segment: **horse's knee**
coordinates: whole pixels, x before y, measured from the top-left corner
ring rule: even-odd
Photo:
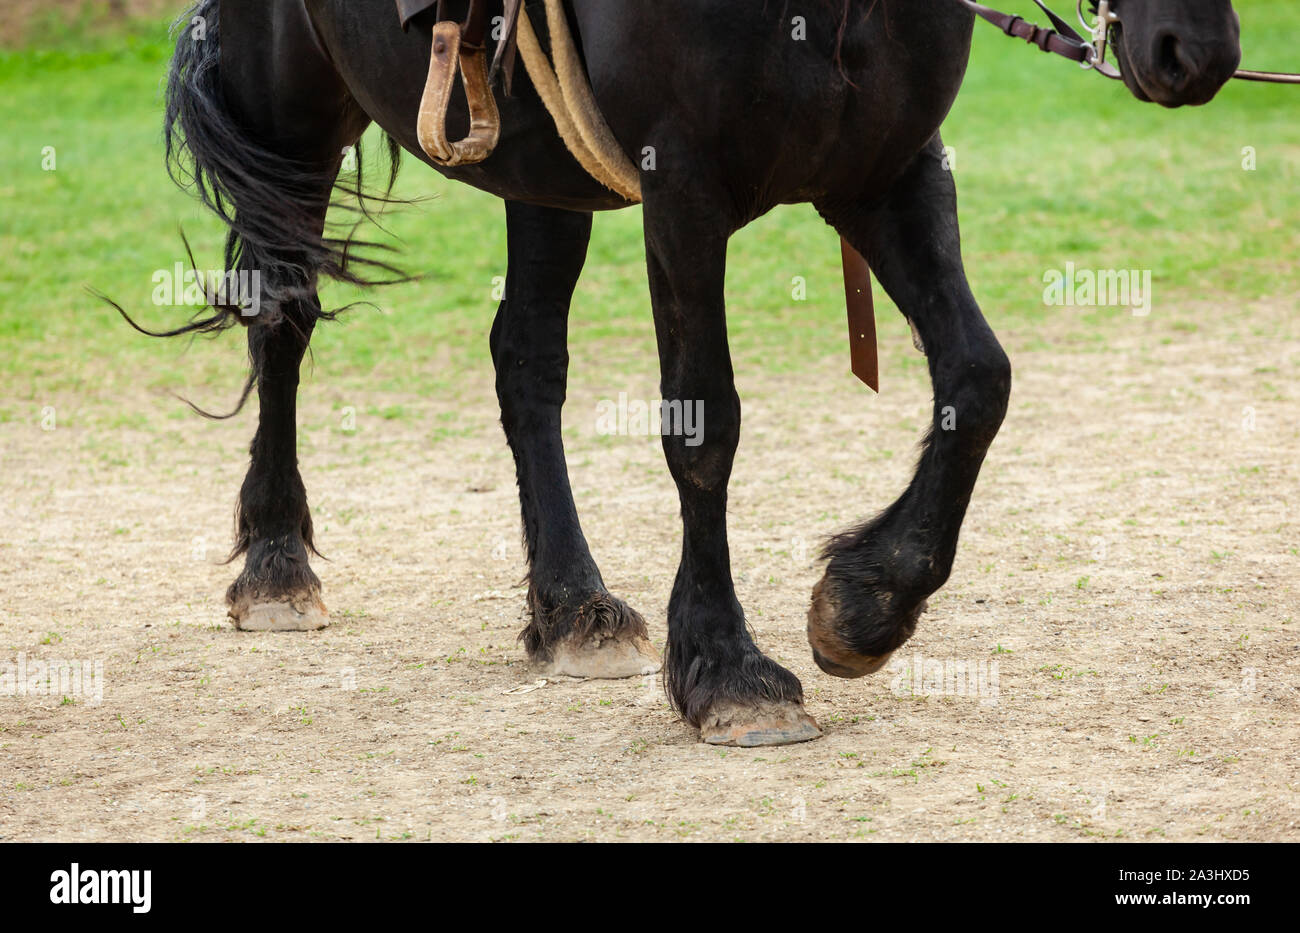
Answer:
[[[990,340],[963,353],[959,363],[950,370],[948,379],[936,379],[936,416],[938,430],[945,432],[955,432],[965,445],[983,449],[991,444],[1007,415],[1012,377],[1011,365],[1007,354],[995,340]]]
[[[674,413],[663,420],[664,446],[670,468],[677,479],[695,489],[709,492],[725,488],[739,443],[740,423],[739,399],[734,394],[710,405],[704,398],[681,398],[665,402],[665,410]]]
[[[489,337],[489,354],[495,368],[497,365],[497,360],[506,318],[506,304],[504,300],[499,306],[491,327]]]
[[[1008,356],[1001,346],[995,341],[981,349],[980,355],[970,364],[967,377],[976,388],[979,401],[979,415],[978,424],[995,432],[1005,417],[1008,407],[1012,381],[1012,367]]]

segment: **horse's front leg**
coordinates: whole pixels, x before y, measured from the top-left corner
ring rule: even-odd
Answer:
[[[683,524],[682,556],[669,604],[665,681],[670,700],[688,723],[699,728],[705,743],[746,746],[783,744],[816,738],[821,732],[804,710],[800,680],[763,654],[751,640],[730,572],[726,522],[727,488],[740,431],[740,402],[736,392],[726,332],[724,282],[728,229],[719,228],[727,208],[706,198],[694,199],[676,190],[660,192],[657,179],[646,185],[645,228],[650,282],[661,365],[662,391],[666,411],[694,407],[697,431],[685,432],[685,419],[673,425],[665,418],[663,442],[666,458],[678,490]]]
[[[818,209],[868,259],[881,283],[911,322],[926,352],[934,390],[933,420],[916,473],[903,495],[879,516],[833,538],[822,555],[829,560],[823,579],[814,587],[807,634],[818,665],[829,674],[854,678],[875,672],[912,635],[927,598],[947,581],[953,563],[960,529],[980,467],[1006,413],[1011,383],[1010,363],[971,295],[962,264],[954,182],[942,161],[942,145],[937,135],[880,204],[818,202]]]

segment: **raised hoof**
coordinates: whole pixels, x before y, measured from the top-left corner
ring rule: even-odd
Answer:
[[[649,640],[639,635],[608,636],[594,635],[583,639],[570,637],[553,647],[550,660],[539,665],[545,676],[565,676],[600,679],[619,679],[655,674],[661,668],[661,660]]]
[[[793,702],[768,702],[756,705],[734,705],[719,706],[705,716],[700,728],[701,739],[705,744],[741,747],[776,746],[804,742],[822,737],[822,732],[815,721],[804,709],[802,704]]]
[[[815,662],[822,671],[835,677],[854,679],[875,673],[888,664],[894,649],[878,654],[865,654],[854,651],[847,643],[838,623],[840,608],[832,597],[831,589],[827,584],[827,577],[823,577],[814,587],[807,622],[807,637]],[[920,615],[927,608],[924,600],[903,621],[900,629],[903,642],[910,636]]]
[[[298,632],[319,630],[328,626],[329,620],[326,608],[318,596],[313,596],[283,601],[255,601],[238,610],[231,608],[230,616],[237,630],[252,632]]]

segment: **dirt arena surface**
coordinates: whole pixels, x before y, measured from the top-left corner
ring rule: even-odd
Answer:
[[[7,840],[1169,840],[1300,839],[1300,555],[1300,307],[1271,304],[1158,308],[1148,319],[1116,315],[1104,329],[995,323],[1017,369],[1010,414],[976,488],[953,575],[890,668],[864,681],[836,681],[814,668],[803,632],[819,537],[885,507],[904,486],[929,409],[929,381],[898,320],[882,321],[884,395],[872,398],[846,375],[847,351],[787,372],[737,365],[746,418],[730,500],[733,571],[759,645],[800,675],[825,738],[805,745],[748,750],[708,748],[667,709],[659,680],[539,682],[516,643],[523,603],[516,492],[485,363],[445,396],[382,396],[335,384],[322,357],[301,392],[301,463],[326,561],[315,561],[334,624],[316,634],[237,634],[224,619],[223,593],[236,568],[222,566],[254,413],[223,424],[203,423],[163,393],[107,400],[94,391],[34,402],[30,419],[1,424],[0,498],[7,511],[0,536],[0,663],[62,659],[103,663],[102,703],[91,697],[0,695],[0,838]],[[659,648],[680,541],[676,497],[656,439],[596,435],[596,401],[625,392],[656,398],[653,360],[577,341],[565,431],[579,512],[610,589],[643,611]],[[978,674],[974,692],[939,675],[962,667]],[[58,414],[53,430],[42,429],[46,405]]]

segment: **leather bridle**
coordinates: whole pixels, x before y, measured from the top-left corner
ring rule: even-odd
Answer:
[[[1112,28],[1121,23],[1112,0],[1088,0],[1091,9],[1085,12],[1085,0],[1077,0],[1078,19],[1087,36],[1082,35],[1040,0],[1033,0],[1049,18],[1054,28],[1042,27],[1027,21],[1017,15],[1005,13],[971,0],[956,0],[980,17],[995,25],[1009,36],[1020,38],[1047,52],[1056,54],[1079,63],[1083,68],[1097,71],[1105,77],[1118,80],[1122,78],[1120,71],[1106,61]],[[1232,76],[1240,80],[1287,84],[1300,84],[1300,74],[1255,71],[1242,69]]]

